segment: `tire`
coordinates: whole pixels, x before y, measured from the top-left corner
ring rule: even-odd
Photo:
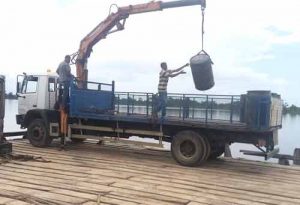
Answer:
[[[294,151],[294,156],[293,154],[294,158],[293,163],[296,165],[300,165],[300,148],[295,148]]]
[[[214,147],[212,147],[212,150],[210,154],[208,159],[210,160],[214,160],[221,156],[223,153],[224,155],[225,149],[225,144],[224,146]]]
[[[171,145],[171,152],[174,159],[180,164],[186,166],[196,166],[206,161],[207,149],[206,143],[203,137],[201,136],[197,133],[193,131],[182,131],[176,134],[176,135],[173,139]]]
[[[73,137],[70,138],[73,143],[82,143],[87,139],[85,138],[71,138]]]
[[[209,158],[211,154],[212,148],[211,150],[211,146],[209,140],[205,137],[203,137],[205,141],[207,150],[206,153],[205,157],[205,161],[207,161]]]
[[[49,132],[47,127],[45,123],[42,119],[34,119],[29,125],[27,129],[27,137],[32,145],[36,147],[46,147],[50,145],[52,141],[52,139],[49,135]]]

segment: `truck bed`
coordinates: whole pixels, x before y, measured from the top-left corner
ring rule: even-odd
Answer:
[[[254,115],[255,120],[246,119],[244,111],[246,106],[241,103],[241,96],[235,95],[206,95],[184,94],[168,94],[168,99],[167,114],[162,123],[159,116],[155,121],[151,115],[156,104],[155,94],[151,93],[129,92],[120,92],[98,91],[85,89],[75,90],[71,91],[70,116],[76,118],[125,122],[132,123],[157,124],[179,126],[184,126],[200,128],[206,128],[227,131],[252,132],[269,132],[281,127],[281,115],[275,115],[270,119],[277,122],[271,125],[265,123],[262,127],[261,118],[267,118],[270,114],[270,107],[268,112],[262,112],[258,111],[257,115]],[[258,103],[257,107],[262,106]]]
[[[138,123],[149,124],[161,125],[185,126],[199,128],[209,128],[218,130],[239,131],[243,131],[245,132],[254,131],[247,127],[246,123],[237,122],[237,121],[232,122],[224,120],[208,119],[209,120],[203,119],[181,118],[172,116],[168,116],[164,118],[163,122],[161,122],[159,117],[155,122],[152,117],[142,114],[134,114],[120,113],[118,114],[109,115],[107,114],[89,114],[87,119],[93,119],[97,120],[115,122],[119,121],[120,122]],[[74,115],[73,117],[82,117],[81,115],[79,116]],[[271,131],[271,129],[267,131]]]

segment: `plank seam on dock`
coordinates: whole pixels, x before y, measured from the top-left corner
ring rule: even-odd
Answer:
[[[54,147],[41,149],[33,147],[26,141],[14,142],[14,150],[18,153],[39,156],[52,160],[48,163],[29,161],[24,162],[13,160],[0,166],[0,181],[4,186],[1,190],[13,191],[14,195],[34,193],[33,197],[44,197],[54,204],[67,204],[71,202],[89,205],[96,204],[99,192],[104,203],[115,204],[184,204],[192,205],[201,204],[241,204],[245,205],[260,204],[300,204],[300,178],[300,168],[266,165],[259,163],[226,159],[208,163],[203,167],[193,168],[181,167],[172,160],[168,152],[154,151],[122,145],[115,146],[111,144],[100,146],[89,142],[76,146],[71,144],[67,151],[60,152]],[[268,189],[260,189],[263,185]],[[10,198],[17,199],[11,195]],[[8,200],[3,197],[3,201]],[[267,176],[270,180],[266,181]],[[59,198],[64,196],[67,198]]]

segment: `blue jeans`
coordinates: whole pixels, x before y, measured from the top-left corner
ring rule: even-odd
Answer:
[[[166,115],[167,98],[167,92],[159,92],[159,96],[158,100],[159,98],[158,106],[156,111],[158,112],[161,111],[162,113],[162,117],[165,117]]]

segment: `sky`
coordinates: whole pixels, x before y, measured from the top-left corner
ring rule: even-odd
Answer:
[[[168,92],[206,94],[240,94],[245,93],[249,90],[270,90],[279,94],[289,104],[295,104],[300,106],[300,64],[298,55],[300,48],[300,17],[298,13],[300,9],[300,0],[207,0],[207,7],[205,13],[205,31],[204,48],[210,55],[214,63],[213,69],[215,80],[215,86],[211,89],[204,92],[195,89],[190,68],[184,70],[188,73],[169,80]],[[15,92],[17,74],[25,73],[46,73],[47,69],[55,70],[66,54],[71,54],[78,50],[80,41],[98,24],[109,15],[109,6],[114,3],[120,6],[149,2],[142,0],[43,0],[0,0],[0,57],[0,74],[6,76],[7,92]],[[93,51],[88,63],[89,77],[91,81],[107,82],[116,81],[116,91],[123,91],[157,92],[158,76],[161,61],[165,61],[171,69],[177,68],[185,64],[201,50],[201,10],[199,5],[194,7],[175,8],[157,12],[133,15],[128,18],[125,26],[125,30],[112,34],[94,46]],[[71,70],[75,75],[75,66]]]

